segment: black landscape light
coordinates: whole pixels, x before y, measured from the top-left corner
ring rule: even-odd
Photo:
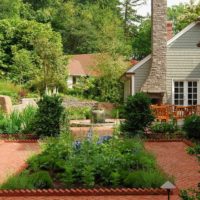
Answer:
[[[170,200],[170,194],[171,190],[172,190],[176,188],[175,185],[174,185],[169,181],[165,182],[161,187],[163,189],[167,190],[168,196],[168,200]]]

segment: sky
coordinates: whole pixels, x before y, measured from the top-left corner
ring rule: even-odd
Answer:
[[[141,15],[146,16],[148,12],[149,14],[151,11],[151,0],[147,0],[147,1],[146,5],[140,6],[138,9],[138,13]],[[176,5],[180,3],[187,3],[191,0],[168,0],[168,6]]]

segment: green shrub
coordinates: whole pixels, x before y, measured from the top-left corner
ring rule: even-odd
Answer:
[[[153,171],[147,171],[139,170],[131,173],[125,178],[124,183],[127,187],[142,188],[160,188],[161,185],[165,183],[166,179],[161,172],[155,170]]]
[[[50,177],[48,172],[44,171],[40,171],[32,174],[29,173],[29,171],[25,171],[20,174],[19,175],[10,177],[6,182],[2,184],[0,188],[3,189],[42,189],[51,188],[53,183],[51,177]]]
[[[173,122],[166,123],[168,122],[157,122],[153,124],[150,128],[152,132],[157,133],[173,133],[177,131],[178,129],[177,124],[172,121]]]
[[[194,155],[195,154],[196,155],[200,155],[200,144],[198,144],[193,147],[188,147],[187,150],[188,153]]]
[[[64,108],[62,105],[62,99],[58,96],[55,95],[53,96],[44,95],[40,100],[38,103],[38,110],[34,124],[34,129],[36,134],[41,137],[42,136],[58,136],[62,129],[66,125],[65,122],[66,122],[64,112]]]
[[[47,189],[52,187],[53,183],[53,182],[48,172],[46,171],[39,171],[30,175],[30,180],[34,187],[34,188],[43,189]]]
[[[200,116],[194,115],[187,117],[184,122],[183,129],[185,130],[188,137],[188,138],[192,138],[200,140]]]
[[[125,133],[127,133],[133,136],[134,135],[139,131],[144,130],[144,128],[150,124],[154,119],[154,117],[151,111],[150,106],[151,101],[150,100],[146,94],[142,93],[138,93],[133,96],[129,96],[126,103],[125,104],[124,109],[124,113],[125,121],[122,125],[122,131]]]
[[[65,110],[67,110],[68,118],[71,120],[77,120],[86,119],[90,119],[91,117],[91,108],[89,107],[70,107]]]

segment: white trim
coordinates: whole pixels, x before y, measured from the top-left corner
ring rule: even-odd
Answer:
[[[131,94],[132,96],[135,95],[135,78],[133,74],[131,77],[131,90],[132,88]]]
[[[175,105],[174,98],[174,85],[175,81],[180,81],[184,82],[184,106],[188,106],[188,82],[191,81],[196,81],[197,83],[197,104],[199,104],[200,103],[199,101],[200,97],[199,99],[200,83],[200,79],[196,78],[190,78],[186,79],[180,78],[174,78],[176,79],[172,79],[172,105]]]
[[[192,23],[185,28],[177,34],[171,39],[167,42],[167,47],[172,43],[179,38],[184,34],[194,27],[195,25],[199,23],[200,22],[194,22]],[[149,55],[142,60],[127,71],[126,73],[132,73],[136,70],[141,66],[151,59],[151,54]]]
[[[149,55],[142,60],[131,68],[132,69],[130,69],[125,73],[132,73],[142,65],[146,63],[147,61],[151,59],[151,54]]]

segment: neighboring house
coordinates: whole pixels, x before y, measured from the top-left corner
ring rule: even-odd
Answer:
[[[169,23],[166,31],[165,27],[167,22],[165,17],[163,17],[163,13],[166,13],[166,8],[167,4],[166,0],[154,0],[152,3],[152,18],[153,22],[152,33],[152,55],[148,56],[128,70],[125,75],[126,79],[124,87],[125,87],[124,95],[126,100],[128,95],[133,95],[137,92],[142,91],[148,94],[152,100],[152,103],[156,103],[158,104],[165,103],[177,105],[185,105],[183,106],[200,104],[200,21],[199,19],[188,26],[171,39],[167,41],[167,31],[171,31]]]
[[[96,54],[81,54],[79,55],[72,55],[69,61],[68,68],[69,75],[68,78],[67,82],[68,88],[73,88],[74,85],[78,82],[81,77],[88,77],[97,76],[97,70],[94,69],[97,67],[97,63]]]

